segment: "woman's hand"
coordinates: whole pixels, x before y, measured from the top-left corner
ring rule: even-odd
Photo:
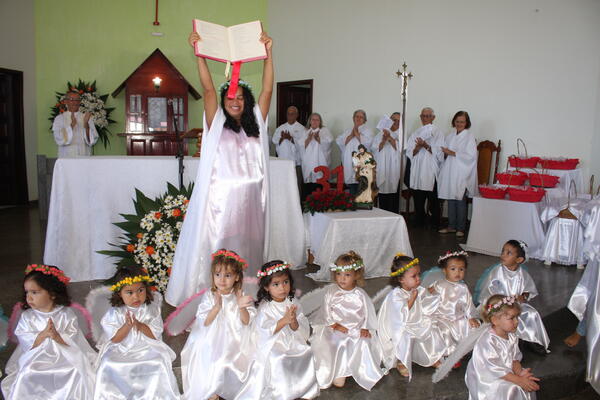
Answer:
[[[264,44],[267,51],[267,55],[270,56],[273,42],[272,38],[265,32],[263,31],[260,36],[259,41]]]
[[[192,48],[194,48],[196,42],[201,40],[200,36],[199,34],[195,32],[191,32],[188,38],[188,42]]]

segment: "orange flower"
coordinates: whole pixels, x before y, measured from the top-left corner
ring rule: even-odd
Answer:
[[[60,113],[63,113],[65,111],[62,109],[60,109]]]
[[[83,94],[83,90],[79,90],[79,93],[82,94]]]
[[[131,253],[133,253],[135,248],[136,247],[132,244],[128,244],[126,248],[127,251]]]
[[[92,90],[91,87],[88,86],[87,89],[87,91],[91,91]]]
[[[173,211],[173,215],[174,217],[178,217],[181,216],[182,213],[180,209],[174,209]]]
[[[158,291],[157,287],[155,286],[150,286],[150,290],[153,291]]]
[[[162,216],[163,215],[159,212],[155,212],[154,216],[156,219],[160,219]]]
[[[172,269],[170,266],[167,270],[167,275],[170,276],[171,275],[171,271]]]
[[[55,107],[59,107],[60,105],[60,104],[58,101],[55,106]]]
[[[155,250],[152,246],[147,246],[145,250],[147,254],[151,255],[154,254]]]
[[[188,204],[189,202],[188,198],[187,200],[186,198],[183,202],[183,204]]]
[[[141,269],[145,274],[149,274],[148,273],[147,269],[142,267]]]
[[[139,239],[141,239],[143,236],[143,234],[141,233],[137,233],[136,237]]]

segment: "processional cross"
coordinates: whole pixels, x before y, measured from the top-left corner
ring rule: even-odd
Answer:
[[[412,72],[407,72],[407,65],[405,61],[402,65],[402,72],[399,68],[395,74],[401,79],[402,89],[401,88],[402,103],[402,108],[401,123],[402,127],[401,144],[401,158],[404,154],[405,134],[406,131],[405,124],[406,105],[407,89],[408,82],[413,76]],[[402,158],[400,165],[400,172],[399,193],[402,194],[402,187],[404,180],[404,161]],[[399,196],[399,202],[402,197],[403,196]]]

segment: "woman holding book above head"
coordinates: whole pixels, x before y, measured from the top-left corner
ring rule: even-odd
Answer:
[[[204,56],[197,58],[198,68],[204,98],[204,136],[199,166],[194,189],[176,248],[171,276],[166,293],[167,302],[176,306],[201,289],[211,287],[210,254],[220,248],[231,249],[249,261],[249,272],[254,273],[262,265],[268,242],[268,150],[267,117],[272,94],[273,82],[272,40],[264,31],[258,40],[265,45],[267,56],[264,63],[261,91],[256,101],[249,84],[240,79],[235,93],[228,92],[230,84],[235,85],[235,80],[226,82],[216,90]],[[189,42],[192,47],[202,39],[196,32],[189,35]]]

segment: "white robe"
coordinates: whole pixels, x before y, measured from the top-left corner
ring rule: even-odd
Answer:
[[[71,112],[67,111],[56,116],[53,122],[52,128],[55,141],[58,146],[58,157],[61,158],[67,157],[88,156],[92,155],[91,148],[98,140],[98,134],[95,126],[93,116],[88,120],[89,132],[89,141],[86,134],[84,122],[84,113],[77,111],[75,117],[77,122],[74,128],[71,127]]]
[[[478,318],[478,313],[474,305],[469,289],[466,284],[459,282],[451,282],[445,279],[440,279],[432,285],[435,290],[440,296],[440,304],[433,316],[436,321],[441,334],[445,341],[446,345],[446,354],[452,353],[455,349],[459,341],[467,337],[471,329],[469,319]]]
[[[290,300],[286,298],[283,302],[269,301],[264,301],[259,305],[253,325],[253,335],[255,336],[256,348],[253,364],[247,380],[235,400],[256,399],[266,399],[293,400],[298,398],[311,399],[319,396],[319,388],[316,377],[314,356],[311,347],[307,342],[310,332],[310,325],[297,299]],[[297,308],[296,313],[299,328],[294,332],[288,324],[278,332],[274,333],[278,321],[285,315],[286,309],[294,304]]]
[[[94,400],[103,400],[130,399],[149,400],[156,399],[175,400],[180,399],[178,384],[172,369],[172,363],[177,355],[162,341],[163,323],[161,315],[161,298],[155,293],[155,299],[150,305],[143,304],[137,308],[125,306],[113,307],[105,314],[101,321],[103,335],[99,342],[100,353],[98,359]],[[152,339],[136,329],[132,329],[123,341],[115,343],[110,340],[125,323],[128,310],[138,321],[147,324],[156,339]]]
[[[442,359],[446,352],[446,346],[435,321],[432,316],[439,306],[440,298],[438,294],[430,294],[424,287],[420,286],[414,290],[418,290],[418,294],[412,307],[408,308],[410,293],[400,287],[394,288],[386,297],[379,311],[378,320],[378,334],[382,345],[385,366],[389,369],[393,368],[398,360],[409,370],[409,380],[412,376],[412,366],[413,362],[425,367],[431,366]]]
[[[465,129],[457,135],[454,129],[445,139],[445,147],[457,153],[456,156],[447,156],[441,167],[437,177],[438,191],[438,196],[440,199],[461,200],[464,195],[466,189],[468,197],[472,197],[478,193],[477,178],[477,159],[478,155],[476,142],[474,136],[469,130]]]
[[[320,166],[324,166],[329,168],[330,162],[331,144],[333,140],[331,133],[326,127],[318,128],[315,131],[319,132],[320,143],[313,139],[305,148],[305,142],[312,129],[307,129],[298,140],[299,145],[301,149],[303,179],[305,183],[316,183],[316,180],[322,176],[322,173],[314,173],[314,168]]]
[[[14,332],[19,341],[18,345],[6,365],[6,371],[7,375],[2,382],[2,392],[6,400],[61,400],[65,399],[86,400],[91,398],[94,388],[94,378],[93,363],[96,357],[96,353],[90,346],[79,328],[76,315],[70,307],[56,306],[51,312],[46,312],[30,309],[23,311]],[[52,339],[46,338],[37,348],[31,348],[39,333],[45,329],[51,317],[57,331],[67,345],[60,344]]]
[[[174,256],[172,271],[164,299],[170,304],[176,306],[200,290],[211,286],[211,276],[210,272],[211,254],[223,246],[233,250],[250,262],[246,274],[254,275],[266,258],[269,242],[269,182],[267,122],[263,118],[258,104],[254,109],[254,114],[260,130],[261,162],[264,174],[262,184],[264,215],[249,215],[247,198],[227,194],[236,191],[236,177],[232,176],[230,180],[216,182],[213,178],[215,172],[213,167],[221,162],[231,163],[236,160],[235,155],[228,156],[219,154],[219,146],[224,128],[225,116],[221,108],[218,109],[208,133],[204,135],[199,166],[194,187]],[[224,197],[227,201],[227,207],[219,212],[221,217],[239,218],[242,222],[225,226],[215,226],[215,221],[210,218],[212,205],[218,208],[219,203],[214,196]],[[238,229],[248,229],[263,224],[264,238],[251,238],[240,235],[230,235],[229,232]],[[247,254],[239,250],[251,248],[253,252],[260,252],[262,246],[262,260],[254,260]],[[255,173],[259,165],[239,165],[239,170]],[[251,224],[246,222],[250,218],[256,221]],[[240,154],[245,149],[239,148]],[[209,193],[213,196],[213,200],[209,197]]]
[[[521,361],[522,355],[518,346],[518,337],[513,333],[508,333],[508,339],[504,339],[496,335],[490,327],[478,340],[474,348],[471,359],[468,365],[465,380],[469,393],[469,400],[532,400],[536,398],[535,392],[527,392],[519,386],[501,378],[512,372],[512,361]]]
[[[443,132],[436,126],[431,123],[420,128],[413,133],[408,140],[406,147],[406,155],[411,160],[410,185],[411,189],[427,191],[433,191],[434,186],[441,164],[444,160],[444,154],[441,150],[441,146],[445,146],[445,138]],[[422,147],[417,154],[413,155],[417,137],[423,139],[431,148],[431,153]]]
[[[313,334],[310,340],[315,357],[317,372],[317,379],[321,390],[330,387],[336,378],[352,376],[357,383],[366,390],[370,390],[383,376],[384,370],[380,367],[382,360],[382,352],[376,330],[377,326],[377,318],[372,301],[364,290],[357,287],[348,291],[339,288],[337,284],[332,284],[327,287],[324,298],[324,303],[313,323]],[[348,329],[348,333],[344,334],[331,328],[334,323],[338,323]],[[360,329],[368,329],[372,338],[360,338]]]
[[[600,293],[600,281],[598,271],[600,267],[600,256],[590,261],[585,270],[595,270],[596,278],[590,292],[591,296],[586,305],[585,315],[586,321],[586,340],[588,351],[586,379],[596,391],[600,395],[600,296],[597,294]]]
[[[381,130],[372,141],[372,153],[377,164],[376,170],[377,174],[377,184],[380,194],[397,193],[398,186],[400,179],[400,163],[401,161],[400,144],[398,139],[399,135],[399,130],[390,132],[392,137],[396,143],[396,150],[388,141],[380,151],[379,148],[384,134]]]
[[[203,325],[208,314],[215,304],[213,290],[207,290],[202,296],[191,332],[181,352],[181,369],[184,393],[184,398],[192,400],[206,399],[215,394],[226,399],[233,399],[247,379],[250,366],[250,359],[249,354],[253,351],[250,347],[251,324],[257,310],[253,307],[247,307],[250,317],[250,324],[244,325],[241,321],[235,293],[222,296],[222,308],[209,326]]]
[[[480,309],[483,309],[488,298],[495,294],[499,294],[505,296],[519,296],[524,293],[529,293],[528,301],[539,295],[535,284],[529,273],[520,267],[516,271],[512,271],[501,264],[499,264],[491,270],[486,279],[481,286],[481,292],[479,297]],[[521,313],[519,316],[519,322],[516,334],[520,339],[531,342],[537,343],[548,349],[550,341],[541,317],[538,311],[528,303],[520,303]]]
[[[580,199],[573,199],[569,202],[564,199],[555,199],[548,203],[541,213],[540,218],[544,224],[549,222],[542,249],[541,259],[547,262],[552,262],[564,265],[584,265],[586,261],[584,253],[584,228],[583,221],[584,213],[587,201]],[[568,207],[577,219],[559,218],[560,211]]]
[[[336,138],[336,142],[340,149],[344,175],[344,182],[347,184],[356,184],[355,173],[352,160],[352,152],[358,152],[358,147],[361,143],[366,147],[368,152],[370,150],[373,139],[373,131],[364,124],[358,127],[358,132],[359,130],[361,140],[359,141],[355,136],[345,145],[346,138],[352,133],[353,128],[349,128]]]
[[[304,143],[300,141],[306,128],[298,122],[291,125],[287,122],[278,127],[273,134],[272,140],[275,145],[278,157],[294,161],[297,166],[301,165],[301,146],[303,149]],[[281,144],[279,142],[281,138],[281,133],[284,131],[288,131],[294,140],[294,144],[289,140],[283,140]]]

